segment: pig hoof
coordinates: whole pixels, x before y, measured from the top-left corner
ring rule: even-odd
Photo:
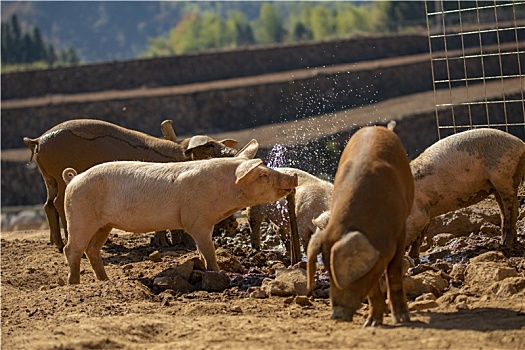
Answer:
[[[410,316],[408,312],[403,312],[395,315],[393,313],[392,317],[392,320],[394,324],[411,322],[410,321]]]
[[[376,327],[382,325],[382,320],[375,319],[371,318],[368,318],[364,324],[363,327]]]
[[[331,319],[338,321],[346,321],[351,322],[353,319],[353,315],[350,315],[350,316],[339,313],[333,312],[331,316]]]

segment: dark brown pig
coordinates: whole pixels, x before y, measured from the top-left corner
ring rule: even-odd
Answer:
[[[407,156],[401,142],[394,132],[383,127],[364,127],[355,133],[343,151],[335,178],[329,220],[325,214],[318,221],[327,221],[326,226],[322,225],[311,238],[308,248],[308,285],[311,291],[314,285],[314,277],[317,255],[322,252],[323,261],[330,275],[330,294],[333,319],[351,320],[365,298],[368,297],[370,312],[364,326],[376,326],[382,324],[385,307],[385,299],[379,287],[379,280],[386,270],[389,303],[394,323],[410,321],[403,285],[402,263],[405,249],[405,223],[411,209],[414,195],[414,182]]]
[[[59,217],[62,222],[66,238],[68,234],[67,223],[64,213],[64,198],[65,184],[62,178],[62,171],[70,166],[80,173],[93,166],[104,162],[132,160],[155,162],[176,162],[217,157],[234,156],[238,150],[234,149],[238,143],[234,140],[227,140],[217,141],[207,136],[198,135],[176,142],[176,136],[173,130],[166,129],[163,122],[162,133],[170,140],[165,140],[100,120],[90,119],[78,119],[64,122],[57,125],[44,133],[38,138],[32,139],[25,137],[24,141],[32,152],[31,159],[35,156],[35,160],[44,180],[47,191],[47,198],[44,208],[50,230],[50,239],[61,251],[64,246],[60,230]]]

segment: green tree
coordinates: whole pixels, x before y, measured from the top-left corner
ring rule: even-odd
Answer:
[[[59,61],[62,63],[75,64],[79,62],[78,56],[72,47],[60,53],[58,58],[54,48],[51,44],[46,44],[38,28],[34,27],[32,31],[26,32],[22,31],[16,15],[12,15],[8,22],[1,22],[1,28],[2,32],[1,39],[1,62],[4,64],[29,64],[37,62],[46,62],[51,65]]]
[[[379,29],[386,31],[396,32],[405,27],[424,24],[426,20],[425,8],[424,2],[420,1],[386,1],[382,2],[379,2],[377,6],[380,11],[379,22]]]
[[[261,5],[260,11],[260,15],[258,21],[258,31],[259,37],[258,41],[262,43],[278,43],[283,41],[285,35],[285,31],[279,14],[272,4],[266,2]]]
[[[246,16],[242,12],[238,11],[232,11],[228,13],[228,18],[226,22],[226,40],[232,47],[236,47],[240,46],[253,44],[255,42],[252,28]]]
[[[331,37],[334,33],[334,26],[333,19],[334,17],[331,11],[327,8],[323,6],[315,6],[312,10],[311,15],[310,22],[313,38],[317,40],[324,39]]]
[[[351,4],[344,3],[342,6],[338,7],[335,14],[335,31],[338,37],[344,37],[352,33],[357,32],[366,32],[370,30],[370,20],[369,9],[365,8],[360,8]]]

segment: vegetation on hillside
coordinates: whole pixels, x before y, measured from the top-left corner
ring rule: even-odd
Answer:
[[[417,26],[423,27],[425,22],[424,2],[379,1],[381,2],[264,2],[260,4],[258,17],[251,19],[239,10],[230,10],[225,15],[209,11],[188,14],[165,36],[150,38],[149,46],[143,56],[150,57],[185,53],[217,48],[233,48],[256,44],[265,44],[314,40],[327,40],[343,38],[359,33],[380,33],[396,31]]]
[[[38,46],[44,37],[47,41],[43,50],[32,50],[40,65],[47,66],[54,56],[65,62],[79,60],[89,63],[99,61],[130,59],[137,57],[152,57],[201,51],[210,49],[237,48],[252,45],[339,39],[362,33],[385,33],[411,31],[415,28],[426,30],[425,3],[430,12],[441,11],[433,7],[438,3],[444,6],[450,19],[459,7],[472,10],[463,12],[463,24],[477,24],[477,15],[486,23],[494,20],[496,14],[494,1],[451,1],[437,2],[429,0],[424,1],[186,1],[4,1],[0,3],[2,20],[8,23],[13,15],[17,16],[20,28],[25,29],[32,46]],[[522,5],[502,6],[513,2],[498,0],[497,15],[498,20],[512,20],[514,15],[523,21]],[[29,54],[22,54],[12,43],[2,47],[2,62],[13,62],[12,56],[21,55],[28,59]],[[50,44],[61,53],[53,55],[49,48]],[[441,16],[432,16],[431,21],[440,22]],[[2,28],[3,39],[7,30]]]
[[[77,64],[79,59],[73,47],[57,52],[52,44],[47,43],[42,37],[39,27],[35,27],[28,31],[21,30],[17,15],[12,15],[7,22],[1,22],[1,55],[2,71],[17,69],[22,67],[45,68],[61,64]]]

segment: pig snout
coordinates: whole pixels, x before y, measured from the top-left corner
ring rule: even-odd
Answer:
[[[342,321],[347,321],[352,322],[353,320],[354,310],[349,310],[348,307],[344,306],[333,306],[332,314],[331,314],[330,318],[335,320]]]

